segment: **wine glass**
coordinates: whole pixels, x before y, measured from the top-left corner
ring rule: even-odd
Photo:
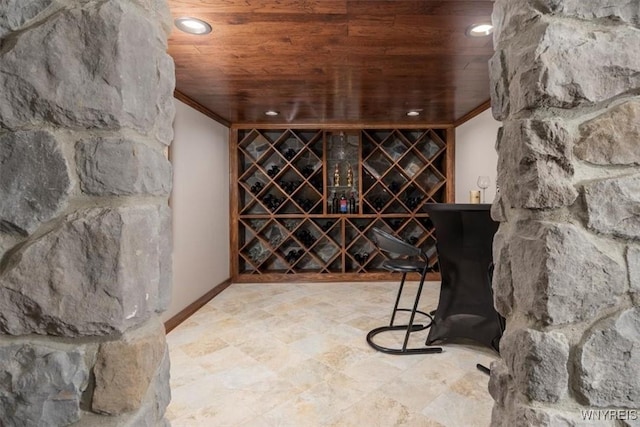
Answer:
[[[485,190],[489,187],[490,183],[490,177],[485,175],[482,175],[478,177],[477,184],[480,189],[482,189],[482,198],[481,202],[484,203],[486,202],[485,197]]]

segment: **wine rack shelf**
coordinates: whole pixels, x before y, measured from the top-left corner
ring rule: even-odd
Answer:
[[[398,235],[407,241],[424,249],[433,265],[438,267],[433,227],[425,208],[426,203],[453,202],[452,167],[453,128],[379,129],[353,129],[346,131],[335,131],[324,129],[251,129],[234,128],[231,132],[232,180],[231,250],[232,256],[232,279],[239,282],[247,281],[313,280],[318,281],[345,280],[382,280],[391,277],[381,266],[387,255],[379,251],[374,242],[372,229],[376,227]]]

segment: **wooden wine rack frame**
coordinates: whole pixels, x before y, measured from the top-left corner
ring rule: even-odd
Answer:
[[[454,127],[362,128],[334,129],[303,127],[290,128],[261,126],[252,128],[232,127],[230,136],[231,178],[231,270],[233,282],[324,281],[389,280],[392,276],[379,266],[387,256],[376,248],[371,230],[378,227],[398,235],[425,250],[432,264],[437,264],[433,227],[424,207],[425,203],[454,202]],[[332,164],[328,165],[331,139],[339,131],[358,136],[358,159],[349,159],[356,175],[357,213],[343,214],[331,213],[328,204],[332,189]],[[439,279],[438,273],[430,273],[429,279]]]

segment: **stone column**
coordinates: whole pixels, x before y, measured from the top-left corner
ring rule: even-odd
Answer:
[[[170,294],[171,264],[170,216],[167,203],[171,182],[171,167],[164,153],[172,138],[174,72],[172,59],[166,54],[170,17],[165,0],[11,0],[0,3],[0,425],[15,426],[142,426],[165,425],[164,412],[170,398],[168,378],[169,363],[163,325],[157,315],[166,308]]]
[[[496,308],[507,318],[507,329],[500,346],[502,359],[492,366],[489,389],[495,401],[492,426],[640,426],[640,96],[640,7],[637,1],[603,0],[496,0],[493,13],[495,54],[490,63],[493,115],[504,123],[497,140],[499,197],[491,213],[502,223],[494,241],[495,271],[493,285]]]

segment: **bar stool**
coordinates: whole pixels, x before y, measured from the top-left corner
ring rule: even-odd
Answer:
[[[383,261],[382,267],[388,271],[402,273],[402,277],[391,316],[389,325],[376,328],[370,331],[366,338],[369,345],[378,351],[390,354],[419,354],[442,353],[442,347],[430,347],[408,348],[410,333],[427,329],[432,325],[433,318],[430,314],[417,309],[426,275],[430,269],[428,262],[428,258],[421,249],[410,244],[378,228],[372,228],[375,242],[380,250],[397,257]],[[398,308],[404,287],[406,275],[414,272],[420,274],[420,280],[412,308]],[[401,349],[383,346],[374,342],[373,338],[381,332],[405,330],[404,342]],[[396,315],[399,311],[410,312],[409,323],[404,325],[394,325]],[[425,324],[420,323],[414,324],[416,313],[425,318],[429,322]]]

